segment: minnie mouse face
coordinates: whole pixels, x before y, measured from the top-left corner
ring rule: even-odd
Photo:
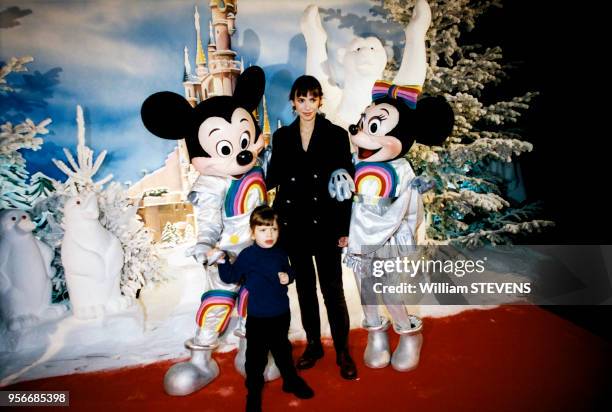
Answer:
[[[238,78],[233,96],[216,96],[203,101],[194,108],[180,95],[170,92],[160,92],[148,97],[141,108],[141,117],[146,128],[152,133],[161,138],[176,140],[184,138],[192,164],[200,174],[220,176],[232,176],[238,178],[250,170],[256,163],[259,152],[263,149],[264,141],[260,137],[260,129],[252,115],[263,95],[265,84],[265,77],[262,68],[254,66],[245,70]]]
[[[441,144],[452,131],[454,116],[452,109],[443,97],[427,97],[420,100],[414,110],[400,100],[389,97],[383,97],[376,100],[366,108],[357,125],[351,125],[349,129],[351,142],[358,148],[358,160],[368,162],[378,162],[394,160],[405,155],[416,140],[427,145]]]
[[[395,158],[401,152],[402,146],[400,139],[390,133],[397,125],[400,119],[398,110],[388,103],[374,104],[374,103],[367,107],[361,118],[357,126],[349,128],[351,135],[351,141],[358,149],[358,160],[371,162],[384,161]]]

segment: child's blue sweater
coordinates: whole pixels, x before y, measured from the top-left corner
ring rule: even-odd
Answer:
[[[278,272],[284,272],[288,274],[290,283],[294,280],[294,274],[292,269],[289,265],[288,256],[282,249],[276,246],[269,248],[262,248],[255,243],[242,251],[233,264],[226,263],[218,265],[221,280],[227,283],[237,283],[242,280],[249,293],[248,298],[247,314],[259,317],[273,317],[281,315],[289,311],[289,300],[287,294],[287,286],[280,283]]]

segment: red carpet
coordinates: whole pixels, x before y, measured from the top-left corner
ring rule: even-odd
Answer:
[[[316,392],[315,399],[299,400],[281,391],[280,380],[267,384],[264,393],[263,411],[480,411],[576,411],[602,409],[612,410],[612,406],[596,403],[610,374],[611,345],[586,331],[537,307],[516,306],[484,311],[469,311],[450,318],[425,320],[423,348],[420,365],[414,372],[400,373],[388,368],[376,370],[366,368],[361,359],[367,333],[361,330],[351,331],[351,349],[359,369],[359,381],[346,381],[340,378],[331,342],[326,343],[326,355],[315,368],[304,372],[303,376]],[[162,387],[163,375],[173,362],[162,362],[147,366],[114,371],[67,376],[20,383],[3,390],[70,390],[70,411],[170,411],[181,410],[230,412],[244,410],[245,390],[242,379],[233,368],[233,353],[214,355],[221,369],[221,375],[206,388],[188,397],[170,397],[165,394]],[[303,351],[303,345],[294,345],[294,357]],[[398,338],[392,333],[391,343],[393,348]]]

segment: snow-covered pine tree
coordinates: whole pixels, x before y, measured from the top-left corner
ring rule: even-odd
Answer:
[[[30,209],[32,205],[28,196],[28,178],[29,174],[26,168],[26,163],[20,151],[24,149],[39,150],[44,140],[37,136],[49,133],[45,126],[51,123],[51,119],[45,119],[37,125],[29,118],[15,126],[5,118],[5,113],[1,113],[0,119],[0,209],[11,208]],[[27,71],[26,64],[34,61],[32,57],[26,56],[19,58],[12,57],[0,70],[0,97],[5,97],[12,93],[19,93],[19,88],[10,84],[7,78],[11,73]]]
[[[144,225],[137,213],[138,205],[134,205],[129,198],[125,189],[120,183],[111,182],[112,174],[94,183],[93,178],[101,166],[106,155],[105,150],[94,160],[94,153],[85,143],[85,129],[82,108],[77,105],[77,123],[78,127],[77,140],[77,159],[75,159],[67,148],[63,149],[70,167],[62,161],[52,159],[56,166],[69,177],[66,181],[58,186],[52,195],[37,205],[40,210],[50,210],[52,206],[61,210],[67,198],[76,194],[91,191],[96,193],[100,211],[100,222],[105,228],[118,237],[122,244],[124,255],[124,262],[120,284],[122,293],[127,296],[135,297],[139,289],[148,284],[166,280],[163,271],[163,263],[155,249],[152,235]],[[61,222],[61,215],[56,215],[54,222]],[[102,186],[110,181],[106,189]]]
[[[56,271],[52,282],[53,286],[52,297],[52,303],[58,303],[67,299],[68,294],[61,257],[61,244],[64,232],[61,223],[63,219],[63,206],[67,197],[64,186],[53,179],[54,191],[47,196],[38,198],[34,204],[32,211],[37,224],[35,235],[47,244],[54,248],[55,253],[52,264]]]
[[[415,144],[407,156],[417,173],[434,179],[436,188],[424,196],[428,222],[427,235],[431,243],[450,243],[474,247],[487,243],[498,244],[512,243],[517,237],[554,224],[550,221],[534,219],[537,209],[536,204],[521,205],[509,199],[507,182],[500,178],[499,168],[511,173],[513,157],[532,150],[532,144],[526,141],[516,126],[519,119],[537,93],[529,92],[510,100],[485,104],[481,99],[484,87],[493,87],[507,75],[501,61],[503,51],[498,47],[484,49],[477,45],[460,44],[461,32],[473,30],[477,18],[492,6],[501,7],[500,0],[428,0],[432,11],[432,23],[427,34],[428,74],[423,90],[427,95],[443,95],[453,107],[456,119],[454,130],[443,146],[431,148]],[[326,10],[327,20],[339,19],[342,26],[370,28],[395,41],[409,21],[414,7],[414,0],[372,0],[374,5],[369,11],[375,18],[369,19],[352,15],[344,16],[337,10]],[[399,61],[390,57],[384,78],[391,80],[399,67]],[[403,45],[394,44],[400,58]]]
[[[160,241],[164,246],[169,247],[174,246],[180,242],[181,238],[178,232],[177,228],[174,224],[170,222],[166,222],[161,235]]]
[[[36,201],[49,197],[51,193],[55,191],[54,180],[50,178],[41,172],[37,172],[32,175],[30,179],[30,183],[28,193],[28,199],[31,205],[35,205]]]

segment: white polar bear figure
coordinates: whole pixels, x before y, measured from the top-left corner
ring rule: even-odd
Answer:
[[[51,279],[54,275],[55,271],[51,264],[54,254],[53,249],[35,237],[32,232],[36,227],[27,212],[15,209],[0,210],[0,323],[4,323],[10,330],[23,329],[37,324],[44,320],[55,319],[66,311],[66,307],[62,305],[51,305],[52,289]]]
[[[311,5],[305,9],[301,19],[301,29],[307,45],[306,74],[316,77],[323,87],[324,103],[321,109],[328,119],[346,129],[351,124],[357,123],[362,112],[372,101],[372,88],[375,82],[383,78],[383,72],[387,62],[387,54],[380,40],[375,37],[356,38],[349,43],[346,48],[338,50],[338,60],[343,65],[344,75],[344,88],[340,88],[332,77],[326,48],[327,34],[322,26],[317,6]],[[405,29],[406,41],[401,65],[393,83],[406,85],[421,84],[426,72],[421,73],[422,67],[407,64],[425,56],[425,43],[413,40],[422,39],[431,21],[431,12],[426,0],[418,0],[411,20]]]
[[[124,259],[123,250],[119,239],[103,227],[99,221],[99,209],[96,195],[92,192],[87,192],[71,198],[65,203],[63,225],[65,232],[61,248],[61,257],[65,272],[66,282],[73,310],[74,316],[81,319],[99,318],[106,314],[116,313],[130,306],[132,302],[131,298],[121,295],[120,288],[120,277]]]

